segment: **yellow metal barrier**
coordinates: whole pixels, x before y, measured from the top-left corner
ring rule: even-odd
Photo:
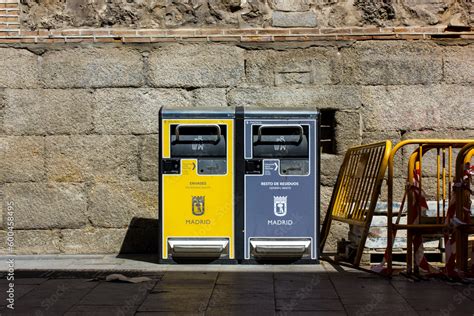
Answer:
[[[423,266],[425,270],[430,268],[426,260],[419,256],[422,251],[422,234],[444,234],[447,229],[446,218],[447,214],[446,203],[450,198],[450,190],[452,182],[452,162],[453,148],[461,148],[474,140],[432,139],[416,139],[399,142],[393,149],[390,154],[388,162],[388,195],[387,226],[388,230],[387,241],[387,249],[385,258],[387,262],[388,273],[391,274],[392,270],[392,255],[393,241],[397,230],[407,230],[407,272],[412,273],[414,251],[412,246],[415,245],[415,252],[419,255],[415,260],[417,272],[419,266]],[[407,224],[399,224],[402,208],[399,212],[396,223],[393,223],[393,198],[394,158],[401,149],[412,144],[418,147],[410,156],[408,166],[407,184],[404,195],[408,197],[408,213]],[[428,208],[423,189],[423,155],[432,150],[436,150],[436,197],[437,205],[436,216],[425,218],[422,219],[422,210]]]
[[[345,155],[343,163],[340,169],[336,183],[323,225],[322,230],[320,248],[322,253],[326,240],[329,233],[332,220],[334,220],[354,225],[363,227],[363,232],[362,237],[359,243],[356,255],[352,263],[357,266],[359,265],[372,218],[376,205],[380,191],[392,145],[391,141],[387,141],[350,148]]]

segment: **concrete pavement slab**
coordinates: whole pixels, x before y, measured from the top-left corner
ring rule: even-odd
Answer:
[[[296,297],[301,298],[305,298],[330,299],[340,299],[336,291],[332,289],[321,289],[317,288],[308,290],[297,290],[289,288],[280,288],[276,287],[275,290],[275,297],[278,299],[286,299]]]
[[[307,298],[303,299],[295,298],[287,298],[285,299],[276,299],[276,309],[280,311],[326,311],[330,310],[335,311],[344,311],[344,308],[341,302],[337,299],[315,299]]]
[[[87,295],[83,297],[79,303],[79,305],[115,306],[137,306],[141,304],[149,292],[155,285],[156,281],[145,282],[136,284],[113,282],[103,282],[99,284],[91,291]]]
[[[280,280],[285,281],[283,280],[302,281],[311,280],[315,278],[320,279],[329,279],[329,273],[325,273],[324,271],[322,272],[308,272],[298,273],[284,272],[274,273],[274,279],[276,280]]]
[[[205,314],[205,312],[138,312],[134,315],[141,316],[204,316]]]
[[[165,273],[162,279],[162,281],[175,280],[210,280],[214,281],[217,279],[218,273],[216,272],[198,272],[194,271],[196,272],[181,272]]]
[[[18,278],[14,280],[15,284],[16,285],[38,285],[48,280],[47,278]],[[0,279],[0,285],[3,285],[12,282],[6,279]]]
[[[344,304],[345,309],[349,312],[347,313],[352,316],[370,314],[376,313],[385,315],[387,313],[391,313],[401,315],[401,314],[405,315],[405,313],[412,314],[416,314],[416,311],[409,305],[406,302],[394,303],[389,302],[385,303],[380,303],[376,301],[370,301],[363,304]]]
[[[265,282],[268,283],[273,282],[273,273],[265,273],[267,272],[262,273],[258,272],[248,273],[231,272],[229,273],[220,273],[217,279],[217,284],[241,284],[250,282],[251,283]]]
[[[117,315],[130,316],[134,315],[136,311],[136,307],[130,309],[126,309],[122,306],[103,306],[93,305],[95,306],[88,305],[84,306],[82,305],[78,305],[73,307],[63,315],[65,316],[80,316],[84,315],[91,316],[102,316]]]
[[[319,316],[345,316],[347,315],[345,311],[279,311],[275,314],[278,316],[314,316],[312,315]]]
[[[375,275],[350,268],[324,263],[316,267],[306,265],[278,266],[263,265],[259,266],[245,265],[161,265],[147,261],[145,256],[138,261],[106,255],[80,257],[76,260],[70,256],[40,256],[40,265],[50,267],[41,271],[34,269],[16,270],[16,306],[15,315],[71,315],[90,314],[104,315],[112,313],[118,308],[126,315],[138,310],[137,315],[216,315],[322,315],[404,315],[429,314],[472,315],[474,308],[474,285],[454,284],[438,280],[415,282],[400,276],[389,280]],[[112,273],[119,273],[129,276],[147,276],[152,278],[149,287],[142,283],[137,284],[105,282],[105,277]],[[21,262],[28,260],[36,261],[34,256],[18,256]],[[6,310],[0,306],[0,314],[5,314]],[[6,286],[6,281],[1,280],[0,287]],[[55,269],[68,266],[74,269]],[[36,266],[30,262],[29,267]]]
[[[16,302],[15,314],[26,312],[30,309],[30,314],[33,309],[36,315],[62,315],[79,302],[83,296],[87,294],[97,284],[80,279],[59,279],[57,280],[49,280],[39,285],[22,297]]]
[[[206,312],[205,316],[220,316],[225,315],[234,316],[244,315],[267,316],[273,316],[277,313],[275,311],[269,310],[262,308],[257,307],[259,306],[244,306],[240,307],[232,306],[226,307],[210,307]]]
[[[14,293],[15,299],[19,299],[20,298],[34,289],[39,285],[29,284],[19,284],[15,283],[14,289]],[[7,285],[2,284],[1,288],[0,297],[0,302],[2,302],[2,307],[6,301],[8,294],[6,291],[7,289]]]
[[[150,311],[182,312],[201,312],[205,311],[208,305],[208,299],[203,299],[199,297],[193,298],[189,298],[183,297],[179,298],[173,297],[166,297],[160,293],[150,293],[147,297],[137,310],[138,311],[145,311],[152,312]]]

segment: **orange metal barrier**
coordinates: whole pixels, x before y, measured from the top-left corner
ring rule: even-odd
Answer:
[[[376,205],[385,173],[390,152],[392,145],[390,141],[359,146],[351,148],[346,152],[342,166],[341,166],[322,229],[320,248],[322,253],[329,232],[332,220],[343,222],[353,225],[364,227],[362,237],[359,243],[355,257],[352,263],[357,266],[359,265],[372,218]]]

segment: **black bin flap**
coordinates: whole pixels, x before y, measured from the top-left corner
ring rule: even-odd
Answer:
[[[226,146],[225,129],[217,124],[212,124],[210,125],[179,125],[172,127],[171,136],[171,157],[177,158],[198,157],[226,157]]]
[[[263,125],[259,126],[255,126],[253,132],[253,158],[276,158],[280,157],[287,158],[307,158],[309,153],[308,146],[307,128],[300,125]]]

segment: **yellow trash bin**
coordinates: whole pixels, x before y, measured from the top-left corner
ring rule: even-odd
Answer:
[[[209,261],[220,259],[231,260],[235,258],[234,239],[234,151],[233,147],[234,131],[234,111],[230,109],[221,109],[163,108],[160,112],[160,212],[160,258],[162,262],[203,259]]]

